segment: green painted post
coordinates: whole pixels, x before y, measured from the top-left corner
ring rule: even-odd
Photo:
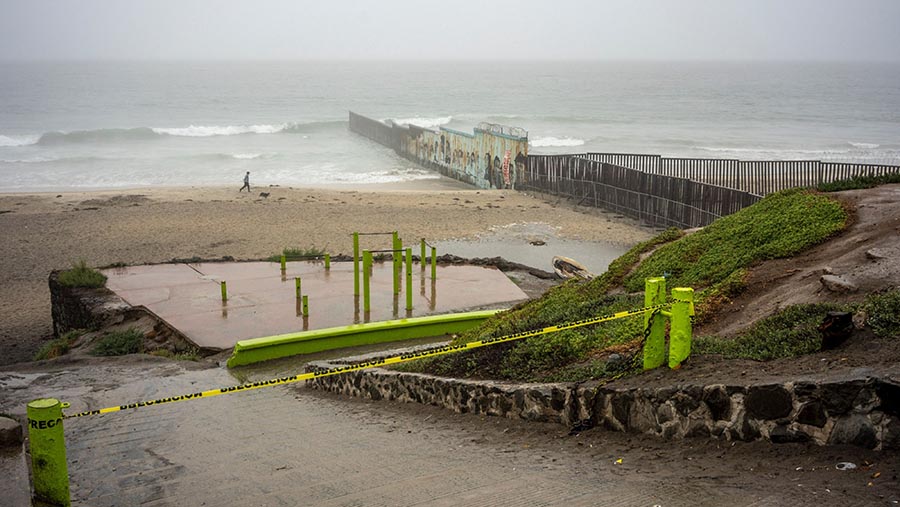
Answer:
[[[645,341],[643,351],[643,368],[647,370],[657,368],[665,363],[666,350],[665,343],[665,317],[657,311],[644,313],[644,331]],[[652,306],[665,303],[666,291],[665,278],[661,277],[645,279],[645,306]]]
[[[359,233],[354,231],[353,236],[353,253],[354,275],[354,296],[359,296],[360,292],[359,267]]]
[[[286,255],[284,254],[282,254],[280,258],[281,270],[282,271],[286,271]]]
[[[674,300],[671,312],[670,341],[668,365],[673,369],[680,367],[681,363],[689,357],[691,349],[692,333],[691,317],[693,316],[693,288],[674,288],[671,293]]]
[[[220,284],[221,298],[223,303],[227,301],[227,288],[226,281],[221,281]]]
[[[401,281],[403,269],[403,244],[402,239],[398,238],[397,245],[395,249],[394,256],[397,260],[396,264],[395,279],[395,294],[399,294],[401,290]]]
[[[324,254],[324,259],[325,269],[326,271],[330,270],[330,254]]]
[[[394,231],[392,234],[392,266],[393,268],[392,273],[394,277],[395,281],[394,286],[394,294],[398,294],[399,292],[397,281],[399,265],[399,259],[398,252],[399,248],[398,243],[399,239],[398,232]]]
[[[436,248],[432,246],[431,251],[431,276],[432,280],[436,280]]]
[[[299,299],[302,297],[301,284],[301,278],[299,277],[295,277],[295,294],[297,299]]]
[[[425,238],[422,238],[420,244],[420,265],[422,270],[424,271],[426,263],[426,243]]]
[[[303,317],[308,317],[309,315],[308,299],[308,295],[303,295],[302,298],[302,311]]]
[[[412,292],[412,248],[407,248],[405,253],[406,269],[406,310],[410,311],[413,309]]]
[[[35,499],[56,506],[71,506],[62,414],[62,405],[57,399],[37,399],[27,404],[28,430],[32,463],[33,495]]]
[[[370,270],[372,263],[372,254],[367,250],[363,250],[363,299],[364,303],[363,308],[365,313],[368,314],[370,310]]]

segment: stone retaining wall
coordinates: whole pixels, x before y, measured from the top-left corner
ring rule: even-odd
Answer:
[[[61,285],[58,280],[59,271],[53,271],[49,277],[49,287],[51,295],[51,307],[54,335],[59,337],[72,330],[83,330],[94,331],[112,327],[124,327],[131,326],[141,329],[144,333],[144,346],[146,350],[165,349],[175,352],[197,349],[202,353],[217,352],[198,347],[183,334],[143,306],[133,306],[107,288],[74,288]]]
[[[312,387],[346,395],[435,405],[462,413],[469,412],[532,421],[551,422],[569,426],[601,426],[610,430],[652,435],[667,439],[700,437],[747,441],[764,439],[776,443],[811,441],[819,445],[848,444],[873,449],[900,449],[900,376],[861,376],[839,380],[817,381],[808,380],[756,385],[688,385],[660,388],[618,388],[593,384],[518,384],[452,379],[380,369],[369,369],[307,381]],[[328,368],[346,363],[342,360],[338,363],[311,363],[306,369]],[[379,357],[373,354],[346,360],[356,362]]]

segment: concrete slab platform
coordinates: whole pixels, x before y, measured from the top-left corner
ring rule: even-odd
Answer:
[[[401,284],[401,294],[393,295],[392,262],[377,263],[373,266],[371,282],[371,311],[365,315],[362,298],[353,296],[353,263],[333,263],[327,272],[322,262],[289,262],[283,274],[278,263],[264,262],[224,263],[170,264],[114,268],[104,271],[108,278],[107,287],[131,304],[144,306],[178,329],[198,346],[216,349],[228,349],[240,340],[358,323],[446,313],[512,303],[526,299],[526,294],[495,268],[475,266],[437,266],[437,280],[430,279],[430,267],[413,266],[413,311],[406,312],[405,279]],[[301,302],[296,296],[294,279],[301,278],[301,291],[309,299],[309,317],[302,316]],[[227,281],[228,302],[221,302],[220,281]]]

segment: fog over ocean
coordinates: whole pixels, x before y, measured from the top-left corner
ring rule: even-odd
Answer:
[[[344,63],[302,62],[228,63],[0,63],[0,192],[136,187],[240,184],[243,173],[250,170],[254,185],[358,185],[436,178],[436,173],[418,168],[385,148],[347,131],[347,110],[375,118],[468,131],[482,121],[522,127],[529,132],[530,153],[619,152],[710,158],[826,160],[900,165],[900,64],[756,63]]]

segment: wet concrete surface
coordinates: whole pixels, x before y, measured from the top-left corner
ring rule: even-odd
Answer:
[[[143,305],[183,333],[200,347],[227,349],[240,340],[351,324],[485,308],[503,308],[528,297],[498,269],[477,266],[437,266],[437,279],[431,280],[430,267],[413,266],[413,311],[406,312],[405,277],[399,295],[393,294],[392,262],[374,263],[371,281],[371,312],[364,313],[362,297],[353,296],[353,264],[348,262],[333,263],[327,272],[321,262],[289,262],[283,274],[278,263],[264,262],[229,263],[169,264],[115,268],[104,271],[108,278],[107,286],[132,305]],[[301,294],[308,295],[309,317],[303,317],[300,300],[296,298],[295,280],[301,278]],[[223,280],[227,286],[227,301],[223,304],[219,284]]]
[[[557,228],[546,224],[522,223],[493,228],[490,232],[473,239],[463,239],[435,242],[439,252],[451,254],[466,258],[501,257],[507,260],[547,271],[553,271],[552,260],[554,256],[564,256],[577,260],[595,274],[604,273],[611,262],[626,252],[630,247],[612,242],[581,241],[559,237]]]
[[[64,421],[72,497],[74,506],[283,506],[306,505],[343,506],[655,506],[676,507],[802,505],[888,505],[896,498],[871,475],[893,456],[857,449],[788,445],[778,446],[723,442],[705,439],[671,443],[594,429],[574,436],[560,426],[449,412],[428,406],[343,398],[293,384]],[[0,411],[22,418],[27,400],[53,395],[71,403],[73,412],[235,385],[237,378],[214,364],[175,362],[146,355],[21,366],[0,371]],[[0,505],[17,505],[27,494],[23,453],[14,453],[7,459],[1,456]],[[856,473],[835,471],[837,461],[875,464]],[[250,379],[276,370],[245,373]],[[302,370],[302,360],[296,360],[293,370]]]

